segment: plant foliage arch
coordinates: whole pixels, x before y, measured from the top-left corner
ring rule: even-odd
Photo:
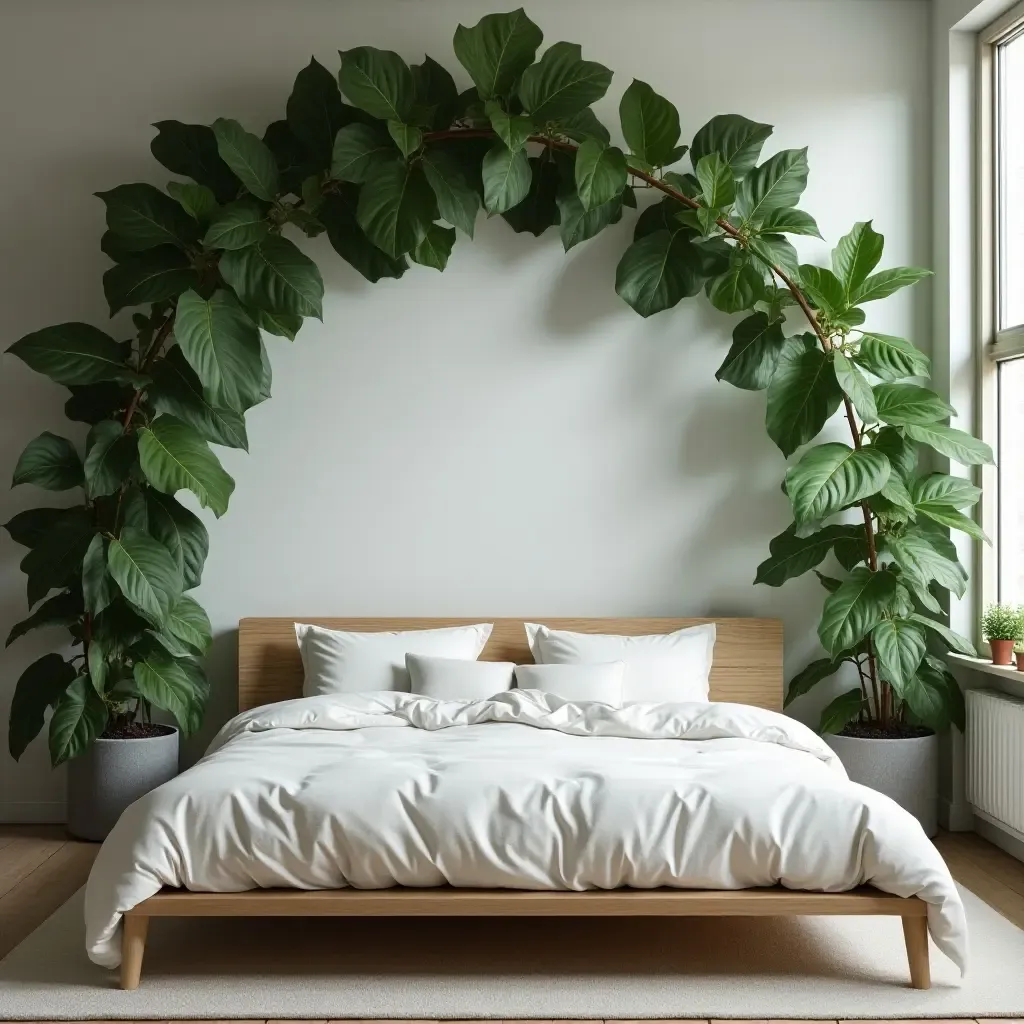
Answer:
[[[200,724],[209,688],[199,661],[211,642],[210,620],[189,592],[199,584],[209,542],[203,523],[174,497],[186,489],[218,517],[226,512],[234,484],[209,445],[247,449],[245,412],[270,396],[271,372],[260,331],[294,339],[306,317],[321,317],[323,286],[317,267],[287,235],[326,235],[335,251],[370,282],[403,276],[411,262],[442,271],[460,233],[471,237],[481,209],[534,236],[556,226],[567,251],[636,209],[638,189],[660,194],[635,217],[633,239],[616,267],[615,290],[640,316],[652,316],[702,292],[719,311],[739,317],[717,377],[742,389],[766,392],[766,432],[791,462],[783,482],[794,522],[771,542],[755,581],[774,587],[814,569],[826,593],[818,635],[827,653],[790,681],[788,701],[852,662],[860,683],[826,707],[821,728],[834,731],[859,718],[885,726],[908,719],[936,728],[964,719],[961,693],[928,639],[971,654],[971,645],[942,624],[941,593],[963,594],[967,577],[946,530],[981,533],[964,511],[980,493],[963,477],[916,472],[919,445],[967,466],[992,460],[987,446],[945,422],[954,411],[924,384],[930,362],[911,342],[868,329],[863,307],[919,280],[928,272],[907,266],[878,270],[884,241],[869,222],[856,224],[832,252],[831,269],[800,264],[789,235],[819,235],[814,219],[797,207],[809,174],[806,148],[760,157],[773,128],[733,114],[714,117],[682,146],[677,108],[645,82],[633,80],[619,103],[622,148],[590,108],[607,92],[613,73],[567,41],[548,45],[523,10],[487,16],[454,32],[454,53],[473,85],[461,92],[448,71],[430,57],[411,67],[395,52],[363,46],[343,51],[337,77],[314,59],[297,76],[285,113],[259,138],[230,118],[203,125],[158,121],[151,153],[175,177],[165,189],[134,182],[100,193],[108,224],[100,246],[114,263],[102,278],[111,316],[131,307],[134,336],[124,341],[84,322],[46,327],[18,340],[8,351],[70,391],[65,414],[90,426],[84,451],[50,431],[32,441],[18,460],[12,484],[84,492],[77,506],[24,510],[5,526],[23,547],[30,616],[12,628],[8,644],[40,625],[68,628],[74,654],[49,653],[28,667],[17,684],[10,716],[9,751],[17,759],[46,722],[53,764],[75,757],[107,728],[159,708],[170,712],[187,734]],[[834,413],[848,422],[851,443],[811,444]],[[817,569],[828,557],[837,568],[826,575]]]

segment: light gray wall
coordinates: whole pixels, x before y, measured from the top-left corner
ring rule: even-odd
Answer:
[[[751,587],[755,567],[788,519],[779,486],[785,463],[763,433],[763,399],[714,382],[731,323],[700,300],[644,322],[613,295],[614,266],[630,234],[625,222],[565,256],[553,231],[539,240],[515,235],[500,221],[480,224],[475,244],[461,240],[445,275],[416,267],[401,281],[368,286],[318,240],[308,247],[325,272],[325,324],[307,324],[295,345],[273,339],[274,399],[250,413],[251,455],[222,453],[238,484],[228,516],[211,525],[212,549],[200,597],[222,637],[212,664],[221,715],[231,705],[231,631],[241,615],[381,614],[578,615],[708,614],[773,615],[785,619],[789,671],[818,653],[814,630],[822,594],[813,578],[776,590]],[[426,51],[456,71],[449,40],[457,22],[474,23],[494,3],[396,0],[203,0],[93,0],[89,3],[22,0],[4,5],[0,38],[0,121],[4,126],[4,159],[0,163],[4,266],[0,281],[0,336],[10,341],[40,326],[68,319],[106,321],[100,285],[102,206],[90,193],[124,181],[168,179],[147,153],[152,121],[234,116],[255,130],[282,114],[292,78],[312,53],[334,69],[337,49],[364,43],[396,49],[411,61]],[[528,9],[551,41],[570,38],[618,73],[599,112],[614,125],[618,96],[635,73],[678,103],[685,139],[714,113],[736,111],[778,126],[769,148],[810,145],[811,176],[805,202],[831,243],[856,220],[873,217],[887,239],[887,262],[929,262],[930,151],[929,14],[925,0],[634,0],[534,0]],[[61,417],[62,392],[8,356],[0,364],[0,479],[9,474],[23,445],[44,428],[67,431]],[[62,782],[37,742],[18,765],[0,757],[0,818],[46,819],[61,813]],[[927,286],[880,306],[873,326],[928,344],[930,315]],[[19,549],[0,536],[0,620],[5,626],[25,613]],[[22,668],[55,640],[42,633],[13,647],[0,661],[0,716]],[[40,499],[21,489],[0,494],[2,519]],[[802,246],[805,259],[824,259],[830,246],[811,240]]]

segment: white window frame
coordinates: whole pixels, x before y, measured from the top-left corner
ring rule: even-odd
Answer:
[[[991,445],[999,462],[998,364],[1005,359],[1024,356],[1024,326],[999,329],[999,233],[997,229],[997,204],[999,171],[998,96],[998,65],[996,54],[998,46],[1024,29],[1024,0],[1020,1],[979,34],[978,129],[978,171],[977,320],[978,342],[976,346],[980,419],[978,430],[980,437]],[[991,545],[981,545],[979,598],[982,608],[999,600],[999,514],[998,471],[995,466],[982,466],[981,471],[982,498],[978,510],[978,521],[992,541]]]

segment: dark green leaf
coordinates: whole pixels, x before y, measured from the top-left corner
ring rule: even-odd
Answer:
[[[195,219],[203,226],[207,225],[216,215],[220,208],[216,197],[211,189],[204,185],[174,181],[169,181],[166,187],[167,192],[179,203],[187,214]]]
[[[789,468],[786,477],[786,485],[797,522],[809,522],[821,520],[843,508],[875,493],[883,487],[890,474],[890,465],[883,454],[869,447],[855,450],[841,443],[834,442],[816,446],[808,450],[796,465]]]
[[[830,270],[812,265],[806,264],[799,267],[799,280],[805,293],[816,307],[831,315],[839,314],[847,308],[847,302],[843,285]]]
[[[773,210],[795,206],[806,187],[808,171],[807,149],[783,150],[769,158],[764,164],[751,170],[742,178],[737,194],[736,209],[746,221],[757,222]]]
[[[95,384],[70,386],[71,396],[65,403],[64,410],[67,418],[75,421],[93,424],[107,418],[116,418],[127,409],[133,391],[130,387],[118,384],[112,381],[104,381]]]
[[[227,250],[220,259],[219,269],[225,281],[235,292],[245,306],[272,312],[322,318],[323,283],[317,266],[289,240],[278,235],[270,235],[260,243],[238,250]]]
[[[702,157],[697,163],[695,169],[696,176],[701,186],[703,203],[713,212],[731,205],[735,197],[735,185],[731,167],[719,153],[715,152]]]
[[[760,231],[767,233],[783,233],[805,235],[821,238],[820,232],[816,223],[810,215],[796,208],[786,207],[780,207],[769,211],[760,221]]]
[[[572,116],[561,120],[557,129],[559,133],[580,143],[589,138],[593,138],[606,143],[610,142],[610,134],[608,130],[598,119],[591,109],[587,107]]]
[[[801,575],[820,564],[838,539],[844,535],[845,528],[838,526],[830,526],[806,537],[797,537],[794,523],[786,531],[772,539],[769,546],[770,556],[758,566],[755,582],[775,587],[783,585],[787,580]]]
[[[82,590],[85,610],[95,617],[103,611],[117,596],[117,591],[108,569],[107,560],[107,540],[100,534],[95,534],[83,559],[82,574]]]
[[[373,117],[383,120],[408,121],[415,99],[415,87],[411,70],[397,53],[368,46],[360,46],[341,53],[341,67],[339,78],[341,89],[350,102]]]
[[[842,567],[849,571],[859,564],[867,561],[868,555],[866,538],[864,528],[858,525],[849,525],[836,527],[840,534],[837,538],[834,547],[834,552],[837,560]]]
[[[900,426],[932,424],[955,414],[955,410],[931,390],[911,384],[903,383],[884,383],[876,386],[873,391],[879,417],[884,422]]]
[[[287,124],[295,138],[302,144],[312,163],[323,170],[329,166],[336,133],[351,122],[351,116],[342,102],[337,81],[329,71],[312,57],[309,64],[297,74],[286,108]]]
[[[973,645],[965,638],[931,617],[914,613],[909,617],[914,621],[936,633],[945,643],[949,648],[969,657],[977,657],[977,652]]]
[[[264,205],[251,197],[244,197],[225,206],[211,223],[202,241],[204,247],[214,249],[240,249],[259,242],[269,234],[269,224],[266,218],[266,209]]]
[[[241,184],[219,155],[216,138],[211,128],[205,125],[184,124],[177,121],[170,120],[157,122],[154,126],[159,130],[151,143],[151,150],[155,158],[168,170],[191,178],[195,181],[210,188],[219,202],[226,202],[235,197]]]
[[[920,514],[943,526],[961,531],[978,540],[989,542],[989,538],[977,523],[950,505],[946,506],[933,502],[915,506]]]
[[[965,712],[963,695],[955,679],[940,659],[927,655],[922,663],[916,676],[901,696],[916,719],[934,730],[942,730],[953,724],[962,730],[965,728]]]
[[[926,425],[911,424],[906,427],[905,432],[908,438],[928,445],[940,453],[963,465],[990,464],[994,461],[991,449],[988,445],[965,432],[939,423],[930,423]]]
[[[455,242],[456,233],[454,228],[446,228],[440,225],[434,224],[429,228],[427,232],[410,254],[414,262],[441,271],[445,269],[452,248]]]
[[[438,130],[449,128],[457,113],[458,103],[458,91],[450,73],[440,64],[427,55],[422,64],[412,66],[416,100],[417,104],[432,111],[429,127]]]
[[[832,354],[833,364],[836,380],[840,388],[852,402],[855,409],[865,423],[877,422],[879,415],[871,386],[852,360],[847,357],[841,350],[835,349]]]
[[[750,309],[764,296],[764,283],[760,272],[752,263],[748,254],[743,249],[732,251],[728,267],[725,272],[708,281],[706,289],[708,297],[714,307],[723,312],[734,313]]]
[[[757,312],[738,323],[733,331],[733,340],[728,354],[716,374],[717,379],[726,381],[737,387],[749,390],[761,390],[768,387],[774,375],[785,341],[780,322],[771,322],[765,312]]]
[[[908,619],[895,618],[882,620],[870,631],[882,678],[891,685],[898,695],[902,694],[915,676],[926,652],[926,636],[922,626]]]
[[[962,598],[966,590],[967,575],[955,557],[951,560],[934,546],[928,532],[912,527],[899,536],[891,535],[886,538],[885,554],[893,558],[906,575],[919,585],[916,589],[927,586],[932,580]]]
[[[857,361],[878,377],[888,382],[914,376],[927,377],[930,372],[930,359],[903,338],[888,335],[865,332],[861,338]]]
[[[474,27],[457,26],[453,42],[455,55],[472,79],[482,100],[504,97],[525,69],[532,63],[544,35],[521,8],[511,12],[485,15]]]
[[[574,191],[565,191],[557,196],[557,207],[553,212],[546,208],[552,219],[549,223],[559,223],[561,240],[565,251],[594,236],[610,224],[621,219],[622,202],[621,197],[616,197],[605,204],[590,210],[585,209]],[[531,196],[540,174],[556,179],[550,190],[555,191],[557,187],[557,173],[551,165],[534,170],[534,184],[531,188]],[[505,215],[507,220],[530,203],[529,196],[527,201]]]
[[[135,609],[151,622],[162,626],[170,609],[182,594],[182,580],[177,563],[166,547],[147,534],[134,528],[124,528],[119,537],[110,541],[108,551],[108,568],[123,595]]]
[[[813,335],[805,334],[786,339],[767,393],[766,429],[771,438],[787,457],[816,436],[839,406],[842,397],[831,361],[818,346]]]
[[[357,222],[369,239],[393,260],[413,249],[426,234],[438,213],[436,201],[432,190],[418,165],[407,165],[400,160],[380,167],[373,178],[364,185],[360,193],[356,213]]]
[[[83,753],[103,731],[107,722],[107,709],[85,676],[79,676],[70,685],[57,702],[50,720],[49,733],[49,747],[52,764],[56,766]]]
[[[571,117],[603,97],[611,81],[612,72],[600,64],[582,59],[580,45],[559,41],[548,48],[537,63],[523,70],[518,87],[519,98],[537,126]]]
[[[58,383],[68,385],[82,385],[105,381],[119,381],[136,384],[142,384],[145,380],[125,365],[123,348],[113,338],[96,328],[84,323],[66,323],[43,329],[25,336],[9,347],[8,352],[18,357],[32,369],[47,376]]]
[[[174,298],[188,288],[198,286],[199,278],[185,254],[174,246],[162,245],[141,253],[108,269],[103,276],[104,293],[112,316],[125,307],[152,303]]]
[[[424,174],[435,195],[440,217],[473,238],[475,221],[480,205],[480,195],[468,182],[457,159],[448,152],[437,147],[428,147],[420,162]]]
[[[272,153],[278,166],[280,190],[284,193],[301,194],[301,185],[311,175],[322,171],[323,167],[317,165],[309,155],[304,145],[297,139],[285,120],[270,122],[264,134],[263,142]],[[355,108],[346,108],[351,115]]]
[[[58,594],[41,604],[33,614],[13,626],[7,638],[5,646],[9,646],[15,641],[32,630],[43,627],[69,627],[77,623],[83,616],[83,604],[81,596],[73,591]]]
[[[841,732],[846,725],[858,716],[864,708],[864,699],[860,689],[856,688],[845,692],[830,702],[822,712],[818,730],[823,734],[835,734]]]
[[[203,507],[208,507],[219,517],[227,510],[228,502],[234,487],[234,481],[223,469],[215,455],[210,450],[204,438],[191,427],[169,415],[164,414],[157,417],[150,426],[139,431],[139,451],[142,470],[149,481],[156,489],[171,495],[182,489],[192,490]]]
[[[794,246],[784,235],[778,234],[751,235],[748,239],[747,246],[751,253],[758,257],[762,263],[771,268],[778,267],[794,280],[799,279],[799,260]]]
[[[165,193],[151,185],[143,183],[133,183],[118,186],[108,191],[95,194],[105,202],[107,227],[116,238],[119,246],[126,250],[139,251],[166,244],[186,247],[195,242],[199,234],[199,224],[185,212],[181,205]]]
[[[378,168],[392,161],[395,155],[395,148],[392,140],[377,127],[356,123],[341,129],[334,140],[330,169],[330,177],[336,180],[361,183],[371,179]]]
[[[485,102],[484,109],[496,134],[509,149],[515,151],[523,148],[529,137],[534,131],[534,126],[530,118],[520,115],[511,115],[506,113],[499,102],[492,99]]]
[[[21,454],[15,467],[11,487],[26,483],[50,490],[59,491],[81,486],[83,481],[83,469],[81,460],[71,441],[50,432],[45,432],[30,442]]]
[[[30,608],[52,589],[70,585],[80,572],[84,556],[95,531],[93,517],[85,506],[63,510],[59,517],[55,517],[46,532],[21,561],[21,568],[28,578],[28,601]]]
[[[597,140],[591,139],[582,143],[577,152],[575,164],[575,179],[579,200],[587,211],[603,205],[621,194],[626,185],[626,164],[624,155],[618,148],[606,146]]]
[[[154,645],[146,656],[136,661],[133,670],[135,685],[144,698],[155,706],[168,711],[173,715],[184,735],[188,735],[197,729],[202,714],[197,714],[197,703],[200,711],[206,695],[205,683],[198,665],[189,659],[176,660],[161,648]]]
[[[185,591],[200,585],[204,563],[208,554],[209,540],[207,531],[200,519],[182,505],[172,496],[153,490],[148,490],[146,494],[149,531],[170,553],[179,568]]]
[[[657,167],[667,164],[679,139],[680,127],[678,112],[671,102],[657,94],[650,85],[642,81],[634,79],[621,98],[619,108],[620,121],[624,138],[632,153],[648,164]]]
[[[219,118],[212,125],[220,156],[249,192],[260,199],[270,202],[276,200],[280,181],[276,158],[268,146],[256,136],[248,132],[235,120]]]
[[[530,188],[532,177],[531,165],[524,151],[511,151],[501,142],[494,145],[485,155],[482,166],[482,174],[484,189],[484,204],[489,213],[502,213],[513,207],[526,198]]]
[[[814,573],[823,587],[830,593],[834,593],[842,585],[842,581],[833,577],[827,576],[816,569],[815,568]]]
[[[664,229],[643,236],[628,247],[619,262],[616,273],[616,293],[642,316],[646,317],[676,305],[682,298],[697,294],[704,282],[704,261],[701,252],[693,243],[694,233],[681,229],[675,231]]]
[[[134,435],[126,434],[122,423],[112,420],[103,420],[90,429],[87,441],[87,454],[84,465],[84,475],[86,491],[90,498],[112,494],[119,490],[128,480],[137,460],[137,445]]]
[[[718,152],[732,168],[735,177],[741,178],[754,168],[765,141],[772,133],[772,126],[751,121],[739,115],[726,115],[715,116],[697,132],[691,145],[690,156],[695,166],[703,156]]]
[[[917,455],[916,446],[913,441],[907,440],[896,427],[884,427],[878,432],[871,446],[886,455],[894,472],[898,473],[904,481],[909,480],[916,468],[917,462]]]
[[[845,305],[853,305],[853,297],[881,259],[884,241],[883,236],[873,230],[870,221],[856,223],[850,233],[842,237],[832,253],[832,268],[844,287]]]
[[[855,291],[852,297],[852,304],[859,305],[866,302],[884,298],[905,287],[910,286],[931,275],[932,271],[919,268],[899,267],[877,273],[867,278]]]
[[[793,677],[786,690],[784,707],[788,707],[793,701],[807,693],[821,681],[834,675],[841,667],[844,662],[842,658],[833,660],[828,658],[814,660]]]
[[[9,750],[12,757],[17,761],[31,741],[43,727],[46,709],[57,703],[76,677],[75,668],[56,653],[48,653],[27,667],[17,682],[10,708],[9,729]]]
[[[939,504],[956,508],[965,508],[977,503],[981,496],[981,490],[962,477],[955,477],[940,473],[934,473],[914,480],[911,489],[912,499],[915,505]]]
[[[420,128],[408,125],[398,121],[390,120],[387,124],[389,134],[392,140],[404,157],[408,158],[420,148],[423,142],[423,133]]]
[[[263,310],[255,310],[255,321],[261,329],[274,335],[294,340],[303,323],[303,316],[296,314],[287,314],[273,313]]]
[[[204,610],[195,600],[187,595],[182,595],[172,607],[165,623],[165,629],[182,642],[195,654],[202,655],[207,652],[212,642],[212,627]]]
[[[38,508],[26,510],[16,514],[4,526],[15,543],[31,548],[40,544],[58,521],[66,515],[77,516],[81,510],[77,509]]]
[[[865,566],[855,568],[837,591],[826,598],[818,633],[823,646],[833,657],[859,643],[891,610],[896,599],[899,585],[897,578],[887,570],[872,571]]]
[[[408,266],[404,258],[393,259],[384,253],[368,239],[356,220],[356,214],[359,190],[355,185],[345,184],[337,192],[326,195],[318,214],[326,227],[329,240],[335,251],[369,281],[375,282],[383,278],[400,278]]]

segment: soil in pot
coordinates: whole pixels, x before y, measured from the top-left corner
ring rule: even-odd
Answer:
[[[921,738],[932,735],[932,730],[922,726],[905,723],[892,723],[884,727],[876,724],[868,723],[850,722],[840,731],[838,735],[864,739],[912,739]]]
[[[143,739],[170,735],[175,731],[172,727],[156,723],[135,722],[124,723],[111,723],[102,734],[102,738],[113,739]]]

